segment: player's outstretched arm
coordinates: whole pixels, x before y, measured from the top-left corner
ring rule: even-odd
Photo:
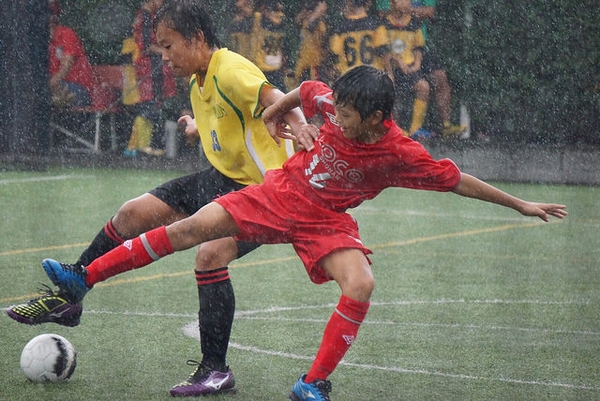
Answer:
[[[549,216],[560,218],[567,216],[566,206],[561,204],[531,202],[520,199],[507,193],[468,174],[461,173],[461,182],[454,188],[453,192],[459,195],[498,204],[507,207],[514,209],[526,216],[536,216],[545,221],[549,221]]]

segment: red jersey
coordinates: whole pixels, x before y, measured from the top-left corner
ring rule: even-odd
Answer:
[[[300,86],[301,104],[304,114],[309,118],[318,113],[324,117],[324,123],[311,151],[301,151],[292,156],[283,166],[289,180],[297,184],[301,193],[311,201],[331,210],[341,211],[358,206],[364,201],[376,197],[384,188],[397,187],[438,191],[450,191],[460,182],[460,171],[450,159],[434,160],[422,145],[403,135],[399,127],[394,123],[385,135],[377,143],[369,144],[345,138],[336,122],[331,90],[326,84],[316,81],[306,81]]]
[[[81,41],[73,29],[65,26],[57,25],[50,42],[49,49],[49,68],[51,76],[57,73],[60,69],[62,57],[66,55],[74,56],[74,63],[68,74],[64,81],[76,83],[84,87],[91,92],[93,85],[93,79],[92,70],[86,55],[83,45]]]
[[[404,136],[395,123],[380,140],[372,145],[345,138],[335,120],[331,89],[323,83],[314,81],[305,81],[300,88],[303,109],[307,118],[319,113],[324,116],[325,122],[321,129],[313,150],[298,152],[285,162],[282,169],[268,170],[262,184],[249,186],[215,199],[234,219],[239,230],[236,240],[260,243],[292,243],[313,282],[322,283],[331,279],[319,263],[323,258],[340,249],[360,249],[366,256],[372,252],[363,245],[360,238],[357,224],[350,214],[343,212],[348,208],[357,206],[365,200],[373,198],[387,187],[401,187],[440,191],[450,191],[460,182],[460,171],[450,159],[435,161],[420,144]]]

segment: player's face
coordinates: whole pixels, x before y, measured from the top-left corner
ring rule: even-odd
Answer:
[[[253,10],[253,5],[252,0],[237,0],[236,3],[237,8],[243,13],[241,14],[248,16],[252,16]]]
[[[157,42],[161,49],[163,62],[168,64],[176,75],[183,77],[187,77],[193,75],[197,70],[197,61],[196,56],[197,52],[194,51],[194,44],[197,39],[187,40],[178,32],[169,28],[163,23],[159,23],[156,30],[156,34]]]
[[[408,12],[410,12],[412,5],[411,0],[391,0],[390,2],[390,6],[393,11]]]
[[[366,139],[370,136],[369,131],[369,126],[366,121],[363,121],[358,111],[350,105],[340,105],[334,102],[334,108],[336,112],[335,118],[345,138],[359,140],[357,141],[366,142]]]

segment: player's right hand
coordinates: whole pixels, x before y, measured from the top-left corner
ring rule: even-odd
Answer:
[[[186,124],[184,132],[187,138],[197,138],[199,134],[195,120],[189,115],[183,115],[178,119],[178,123],[181,124]]]

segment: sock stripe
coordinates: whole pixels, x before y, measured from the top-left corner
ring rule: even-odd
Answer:
[[[362,321],[359,321],[355,320],[344,314],[337,308],[336,307],[335,312],[344,319],[352,323],[359,325],[361,325]]]
[[[123,243],[125,241],[116,230],[113,224],[111,218],[104,227],[104,230],[108,237],[114,241],[119,243]]]
[[[229,280],[230,278],[228,271],[228,267],[219,268],[214,270],[203,272],[205,271],[195,271],[196,275],[196,280],[198,285],[206,285],[215,283]]]
[[[144,233],[140,235],[140,239],[145,250],[152,259],[152,260],[156,261],[156,260],[160,259],[160,257],[154,250],[149,243],[145,233]]]

